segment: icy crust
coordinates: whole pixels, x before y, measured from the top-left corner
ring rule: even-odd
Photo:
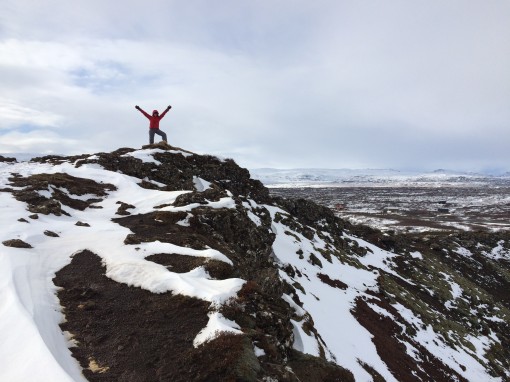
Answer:
[[[154,206],[166,204],[165,211],[192,211],[195,206],[172,208],[172,204],[178,196],[189,191],[164,191],[144,189],[138,186],[139,179],[107,170],[96,164],[87,164],[78,167],[66,162],[57,165],[34,163],[0,164],[0,183],[7,188],[13,172],[25,177],[35,174],[65,173],[76,177],[93,179],[97,182],[113,184],[117,190],[112,191],[92,208],[81,211],[63,207],[70,216],[39,215],[38,219],[30,219],[26,204],[18,201],[8,192],[0,192],[0,201],[2,229],[0,233],[0,241],[20,239],[34,247],[29,249],[0,246],[0,329],[3,334],[0,349],[0,381],[84,381],[80,367],[67,348],[73,345],[61,332],[58,324],[63,320],[52,279],[57,271],[70,262],[72,254],[87,249],[100,256],[106,266],[106,276],[118,282],[148,290],[154,293],[172,292],[205,300],[215,306],[236,295],[245,281],[240,279],[213,280],[202,267],[186,273],[177,274],[158,264],[145,260],[148,256],[158,253],[171,253],[205,257],[231,263],[225,255],[213,249],[195,250],[166,243],[155,242],[138,245],[125,245],[124,240],[131,231],[113,222],[120,202],[127,201],[135,207],[129,211],[134,214],[144,214],[154,211]],[[211,331],[234,331],[234,325],[211,314],[211,322],[196,343],[211,339]],[[200,207],[225,208],[236,206],[230,196]],[[148,161],[153,153],[146,150],[133,155]],[[47,237],[45,231],[55,232],[59,237]],[[43,374],[33,377],[36,370],[44,370]],[[79,221],[89,226],[76,226]]]
[[[193,181],[195,188],[198,192],[202,192],[211,187],[211,183],[199,177],[195,176],[193,177]]]

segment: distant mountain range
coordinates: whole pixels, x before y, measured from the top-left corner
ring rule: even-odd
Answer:
[[[497,182],[510,183],[510,172],[498,176],[469,172],[456,171],[440,169],[430,172],[424,172],[402,171],[391,169],[291,169],[256,168],[250,170],[252,177],[259,180],[266,186],[292,187],[321,186],[339,187],[358,186],[378,186],[391,185],[400,186],[449,184],[454,185],[480,185]]]

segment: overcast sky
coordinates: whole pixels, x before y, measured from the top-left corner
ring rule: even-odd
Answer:
[[[113,1],[97,0],[1,0],[0,27],[0,152],[73,153],[111,151],[121,147],[139,147],[148,142],[148,120],[133,108],[136,104],[149,111],[173,105],[160,127],[168,134],[169,143],[193,151],[231,157],[244,167],[386,168],[432,170],[438,168],[479,171],[510,171],[510,2],[506,0],[387,0],[383,1],[355,0],[178,0]]]

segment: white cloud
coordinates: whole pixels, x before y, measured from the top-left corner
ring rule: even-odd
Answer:
[[[510,71],[510,23],[510,5],[505,1],[478,2],[462,1],[417,3],[395,0],[379,4],[325,0],[313,2],[283,0],[252,2],[166,1],[105,3],[98,0],[70,2],[51,0],[45,2],[8,0],[0,17],[0,135],[14,130],[21,134],[41,126],[58,140],[78,140],[82,145],[66,144],[56,145],[69,152],[87,147],[94,151],[145,144],[147,123],[132,107],[136,104],[151,110],[171,104],[174,108],[161,124],[172,143],[194,150],[234,156],[242,165],[257,166],[343,167],[354,166],[383,167],[425,167],[433,164],[429,154],[444,166],[501,166],[510,163],[510,153],[498,143],[510,139]]]
[[[0,152],[5,153],[31,153],[54,154],[59,154],[71,151],[76,151],[81,147],[80,140],[65,138],[51,131],[45,130],[35,130],[27,133],[14,132],[10,132],[1,135],[0,146]]]
[[[29,124],[39,126],[56,126],[61,118],[59,115],[49,112],[37,110],[19,105],[8,100],[4,100],[0,99],[0,129],[7,128],[18,125]]]

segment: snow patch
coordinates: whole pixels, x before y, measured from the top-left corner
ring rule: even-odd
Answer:
[[[303,329],[300,323],[296,321],[291,319],[291,322],[293,326],[294,340],[293,348],[303,353],[310,354],[316,356],[320,356],[319,346],[317,340],[314,336],[308,335]]]
[[[122,155],[124,157],[132,157],[140,160],[145,163],[153,163],[159,165],[162,163],[158,161],[152,156],[156,153],[163,153],[166,151],[159,149],[145,149],[143,150],[138,150]]]
[[[300,287],[296,287],[296,292],[303,304],[303,309],[313,317],[314,325],[324,344],[328,360],[335,362],[351,371],[357,381],[371,381],[371,376],[357,361],[361,359],[372,367],[388,381],[396,381],[386,365],[379,356],[372,340],[372,336],[357,320],[352,314],[356,298],[363,296],[367,290],[377,290],[377,280],[378,272],[362,269],[343,263],[335,256],[331,256],[331,263],[318,250],[325,250],[326,244],[315,231],[312,240],[305,238],[302,234],[283,224],[275,221],[276,213],[289,216],[283,209],[268,205],[263,205],[272,216],[272,230],[276,235],[273,245],[273,250],[276,259],[283,267],[287,264],[292,266],[296,271],[296,275],[292,278],[281,270],[279,275],[291,285],[299,283]],[[318,355],[319,344],[316,338],[305,333],[302,328],[300,322],[293,320],[295,340],[295,348],[308,354]],[[374,246],[364,260],[367,265],[389,268],[383,261],[397,255],[381,250]],[[318,273],[326,275],[333,280],[339,280],[349,286],[346,290],[335,288],[325,283],[318,277]],[[315,265],[308,261],[312,255],[321,261],[322,266]],[[359,241],[363,245],[369,243]]]
[[[472,257],[473,255],[471,251],[463,247],[459,247],[455,249],[454,252],[464,257]]]
[[[199,192],[202,192],[206,190],[211,187],[211,183],[199,177],[195,176],[193,176],[193,181],[195,189]]]
[[[259,348],[258,347],[254,345],[254,352],[256,357],[261,357],[266,355],[265,351],[263,349]]]
[[[415,252],[410,252],[409,254],[412,258],[417,259],[421,259],[419,260],[423,259],[423,255],[419,252],[417,251],[413,251]]]
[[[195,348],[218,337],[224,333],[243,334],[238,325],[233,321],[226,319],[221,313],[217,312],[208,312],[209,320],[205,328],[200,331],[194,339],[193,344]]]
[[[482,252],[485,256],[490,258],[494,260],[510,260],[510,249],[507,249],[503,246],[505,242],[506,241],[502,240],[497,243],[497,246],[492,249],[491,252]]]

